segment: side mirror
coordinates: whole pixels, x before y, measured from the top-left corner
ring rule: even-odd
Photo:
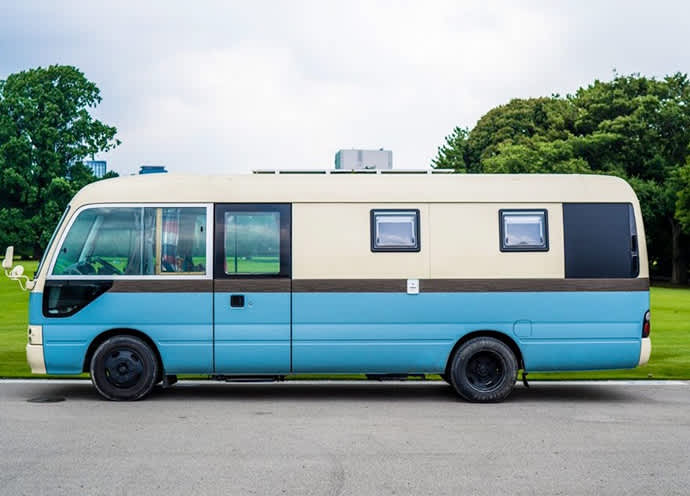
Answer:
[[[13,279],[18,279],[22,277],[24,273],[24,267],[21,265],[17,265],[11,270],[10,274],[10,278]]]
[[[13,246],[9,246],[6,250],[5,258],[2,262],[2,267],[5,271],[5,275],[10,279],[18,282],[21,289],[25,291],[28,290],[32,290],[35,286],[35,281],[31,280],[26,276],[24,274],[24,267],[20,265],[12,268],[13,262]]]
[[[13,246],[9,246],[6,250],[5,257],[2,263],[2,268],[8,270],[12,269],[13,263]]]

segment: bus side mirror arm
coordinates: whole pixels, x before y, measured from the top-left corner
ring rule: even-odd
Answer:
[[[6,276],[11,280],[17,281],[21,289],[25,291],[33,289],[35,285],[35,282],[24,275],[24,268],[20,265],[13,267],[13,246],[11,246],[6,249],[5,257],[2,263],[2,267],[4,270]]]

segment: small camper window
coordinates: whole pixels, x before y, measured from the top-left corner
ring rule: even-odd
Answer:
[[[419,228],[419,210],[371,210],[371,250],[375,252],[416,252],[420,251]]]
[[[499,210],[500,246],[501,251],[548,251],[548,235],[547,214],[547,210]]]

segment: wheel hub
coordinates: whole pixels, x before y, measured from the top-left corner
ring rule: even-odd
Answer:
[[[490,351],[481,351],[470,358],[467,363],[466,370],[467,379],[475,389],[485,392],[489,392],[497,389],[500,385],[504,376],[505,369],[501,357]]]
[[[118,388],[128,388],[133,386],[141,379],[144,369],[142,361],[135,351],[128,349],[120,349],[112,352],[106,359],[104,364],[106,377],[109,383]]]

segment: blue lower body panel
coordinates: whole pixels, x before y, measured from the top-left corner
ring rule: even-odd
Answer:
[[[289,374],[291,369],[290,354],[290,293],[267,293],[243,293],[245,305],[237,308],[230,306],[231,293],[216,293],[215,298],[215,372],[221,374]]]
[[[513,339],[521,350],[526,367],[529,371],[563,370],[584,370],[635,367],[639,360],[642,318],[649,305],[649,292],[488,292],[484,293],[425,293],[414,295],[399,293],[297,293],[293,295],[293,371],[298,372],[357,372],[382,373],[443,372],[456,342],[464,336],[475,331],[488,330],[500,332]]]
[[[158,349],[166,372],[171,374],[186,373],[212,373],[213,366],[212,293],[105,293],[73,316],[62,318],[45,318],[41,311],[41,294],[32,294],[30,301],[30,323],[43,325],[43,340],[47,374],[78,374],[82,372],[87,349],[92,341],[103,332],[115,329],[132,329],[143,333],[151,338]]]
[[[598,340],[531,340],[520,343],[525,360],[527,371],[558,371],[581,370],[622,369],[636,367],[640,358],[641,338],[610,340],[606,339]],[[641,326],[637,325],[639,331],[641,332]]]
[[[455,343],[470,332],[487,330],[503,333],[518,344],[528,371],[586,370],[636,367],[640,355],[642,318],[649,305],[649,292],[543,292],[427,293],[412,295],[401,293],[293,293],[247,293],[245,308],[229,307],[229,294],[193,293],[105,293],[72,317],[46,319],[41,312],[41,293],[32,293],[30,299],[30,323],[43,326],[44,349],[47,372],[53,374],[81,374],[88,345],[102,332],[118,328],[133,329],[148,335],[159,349],[166,373],[286,374],[291,373],[435,373],[444,371]]]

